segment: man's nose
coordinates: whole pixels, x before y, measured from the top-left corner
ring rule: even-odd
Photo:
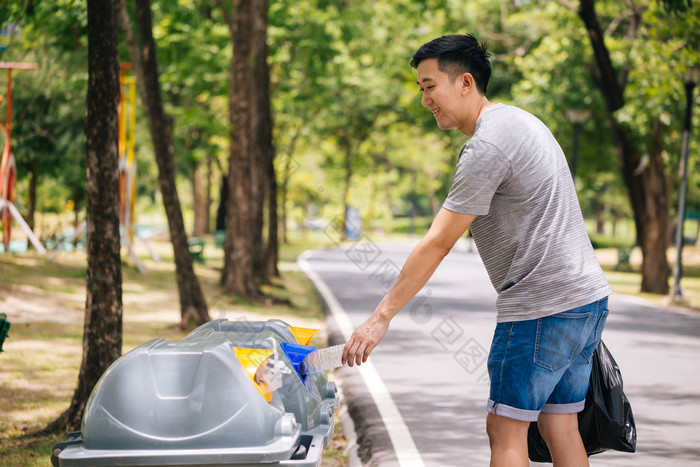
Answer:
[[[424,92],[422,96],[421,103],[423,106],[428,107],[429,107],[429,105],[432,101],[432,99]]]

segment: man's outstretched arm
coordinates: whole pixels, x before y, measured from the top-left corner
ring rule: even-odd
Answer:
[[[428,232],[411,253],[407,259],[396,281],[390,290],[380,302],[371,316],[353,332],[343,351],[343,362],[347,362],[349,366],[358,365],[366,361],[369,355],[387,332],[390,321],[425,285],[443,259],[450,251],[456,242],[466,231],[477,216],[461,214],[442,208],[436,216]]]

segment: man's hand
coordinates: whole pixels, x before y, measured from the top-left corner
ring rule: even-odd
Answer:
[[[442,260],[449,252],[457,240],[469,227],[476,216],[456,213],[443,208],[438,213],[426,235],[410,254],[396,282],[388,293],[380,302],[371,317],[356,329],[344,347],[342,361],[352,367],[355,364],[360,365],[367,361],[370,354],[385,335],[391,320],[426,283]]]
[[[345,346],[342,357],[342,362],[347,364],[351,367],[357,364],[358,366],[367,361],[370,354],[385,335],[388,329],[390,319],[381,317],[375,312],[372,316],[355,330]]]

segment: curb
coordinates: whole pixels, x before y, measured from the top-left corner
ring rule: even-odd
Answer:
[[[343,428],[347,442],[346,450],[348,458],[348,467],[363,467],[363,464],[359,457],[358,452],[357,436],[355,430],[355,426],[344,402],[345,400],[343,395],[341,386],[339,386],[339,394],[343,403],[341,406],[339,413],[341,424]]]

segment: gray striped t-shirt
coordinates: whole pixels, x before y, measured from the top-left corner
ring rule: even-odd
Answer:
[[[454,182],[443,206],[454,212],[477,215],[471,226],[472,235],[491,281],[498,294],[497,302],[498,322],[529,320],[551,315],[587,304],[608,296],[611,291],[595,255],[586,231],[574,186],[563,151],[547,127],[536,117],[516,107],[497,104],[484,110],[477,121],[473,137],[463,146],[457,165]]]

